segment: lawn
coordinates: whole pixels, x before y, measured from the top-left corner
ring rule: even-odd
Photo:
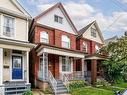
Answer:
[[[74,95],[114,95],[114,92],[113,91],[104,89],[92,87],[84,87],[76,89],[75,89],[71,91],[71,94]]]

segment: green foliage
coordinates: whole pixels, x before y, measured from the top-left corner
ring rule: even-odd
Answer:
[[[72,89],[80,88],[85,86],[86,85],[85,81],[81,80],[73,80],[75,81],[71,81],[69,84],[69,88]]]
[[[127,36],[123,37],[122,37],[115,42],[111,42],[106,46],[105,46],[101,49],[99,53],[104,54],[105,54],[109,57],[103,62],[102,62],[105,73],[105,76],[106,80],[107,80],[112,83],[118,83],[123,81],[127,78],[125,77],[127,70]]]
[[[52,94],[52,92],[50,88],[46,88],[48,89],[43,90],[41,91],[45,94]]]
[[[22,94],[24,95],[33,95],[32,91],[27,91]]]
[[[104,80],[98,79],[97,78],[96,85],[97,86],[109,86],[110,85],[107,81],[103,79]]]

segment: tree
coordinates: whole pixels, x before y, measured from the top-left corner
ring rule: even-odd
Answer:
[[[111,42],[106,46],[102,47],[102,50],[101,48],[99,53],[104,54],[108,55],[107,56],[107,59],[106,60],[102,62],[105,73],[105,77],[108,81],[112,83],[116,82],[120,80],[123,80],[127,71],[127,36],[125,36],[121,37],[122,38],[116,40],[115,42]]]

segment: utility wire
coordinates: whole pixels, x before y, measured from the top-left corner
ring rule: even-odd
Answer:
[[[108,26],[104,31],[104,32],[111,28],[113,25],[125,14],[121,14]],[[116,5],[118,5],[116,6],[120,8],[124,11],[126,11],[126,10],[113,0],[110,0]],[[118,1],[117,0],[117,2],[118,2]]]

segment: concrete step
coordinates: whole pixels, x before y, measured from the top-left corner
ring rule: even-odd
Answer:
[[[57,94],[60,94],[67,93],[69,92],[65,89],[61,90],[57,90]]]

